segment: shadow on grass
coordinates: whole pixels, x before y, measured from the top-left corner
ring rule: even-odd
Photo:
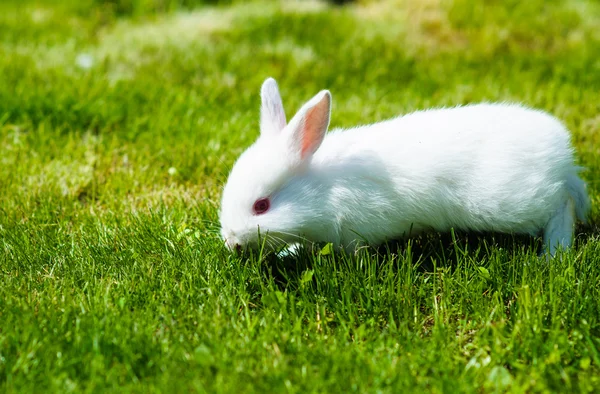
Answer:
[[[400,256],[407,258],[409,254],[412,261],[420,272],[433,272],[437,266],[452,269],[457,265],[460,259],[468,258],[474,261],[486,261],[500,253],[509,258],[525,255],[538,255],[543,245],[541,237],[488,232],[482,233],[472,233],[460,231],[448,233],[430,233],[406,239],[393,241],[376,248],[368,247],[363,251],[351,255],[336,251],[336,258],[347,259],[365,258],[365,254],[381,264],[388,259]],[[272,254],[265,257],[266,262],[263,266],[264,273],[272,277],[278,285],[283,289],[299,279],[304,271],[312,269],[315,263],[315,259],[322,251],[321,246],[311,248],[302,248],[294,254],[282,257]],[[586,225],[578,225],[575,230],[574,246],[576,249],[587,243],[589,239],[600,236],[600,223],[591,223]]]

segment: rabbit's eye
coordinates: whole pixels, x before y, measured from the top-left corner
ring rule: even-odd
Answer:
[[[268,198],[261,198],[254,203],[253,210],[255,214],[259,215],[265,213],[270,207],[270,202]]]

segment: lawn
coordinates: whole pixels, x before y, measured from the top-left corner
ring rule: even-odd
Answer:
[[[593,0],[493,0],[358,1],[342,6],[312,1],[218,2],[162,0],[2,0],[0,12],[0,391],[5,392],[403,392],[600,392],[600,380],[600,150],[600,3]],[[219,236],[218,208],[222,187],[237,156],[258,137],[259,86],[268,75],[278,79],[288,117],[320,89],[333,92],[332,127],[348,127],[420,109],[485,101],[516,101],[551,112],[569,127],[592,201],[590,224],[577,227],[575,247],[549,262],[537,258],[538,239],[494,234],[436,234],[346,256],[333,250],[280,259],[270,255],[237,256],[228,252]]]

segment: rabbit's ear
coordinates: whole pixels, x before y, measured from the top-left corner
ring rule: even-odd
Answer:
[[[329,125],[331,105],[331,94],[327,89],[320,92],[304,105],[292,119],[288,127],[289,131],[288,140],[292,156],[302,161],[309,158],[317,151],[323,140]]]
[[[260,126],[262,135],[277,135],[286,125],[286,118],[281,98],[276,81],[272,78],[268,78],[263,83],[261,89],[261,117]]]

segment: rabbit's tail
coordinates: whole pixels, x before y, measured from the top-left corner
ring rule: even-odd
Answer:
[[[573,173],[567,177],[567,188],[570,195],[574,203],[574,207],[577,218],[582,222],[586,223],[587,218],[590,208],[590,201],[588,195],[586,191],[586,187],[585,182],[575,173]]]

